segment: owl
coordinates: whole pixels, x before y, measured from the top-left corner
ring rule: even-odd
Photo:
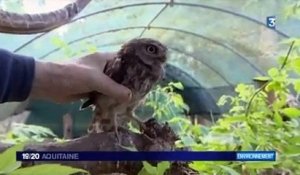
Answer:
[[[138,39],[134,39],[124,44],[113,60],[108,62],[104,69],[104,73],[118,83],[124,85],[132,91],[132,99],[127,103],[121,103],[111,97],[95,92],[90,93],[89,98],[86,102],[84,102],[81,108],[83,109],[89,106],[93,106],[93,119],[88,129],[88,133],[114,131],[119,139],[118,132],[118,126],[121,126],[131,120],[142,124],[134,114],[135,109],[137,108],[144,99],[147,94],[164,76],[164,66],[167,60],[167,47],[158,41],[150,38],[142,38]]]

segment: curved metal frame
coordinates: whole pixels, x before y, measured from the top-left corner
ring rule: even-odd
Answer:
[[[191,54],[181,50],[177,48],[172,47],[168,47],[169,49],[184,55],[192,58],[196,60],[197,61],[201,62],[203,64],[211,70],[227,83],[231,88],[234,88],[233,84],[224,76],[218,71],[211,66],[209,64],[195,56]]]
[[[191,54],[187,52],[174,47],[170,47],[169,45],[168,49],[179,53],[192,58],[197,61],[201,62],[203,64],[216,74],[233,89],[234,89],[234,85],[224,76],[217,70],[211,66],[206,62],[205,61],[200,59],[192,54]],[[105,44],[97,45],[96,47],[100,48],[101,47],[108,47],[121,45],[123,43],[108,43],[110,44]],[[193,80],[197,85],[202,87],[196,80],[191,77]],[[178,67],[174,65],[173,65],[171,66]]]
[[[162,14],[164,10],[168,7],[169,4],[166,4],[153,18],[149,21],[147,25],[147,26],[149,30],[151,25],[160,15],[161,14]],[[145,32],[146,32],[147,28],[143,29],[139,36],[140,39]]]
[[[197,86],[195,87],[200,87],[204,89],[206,88],[203,88],[201,84],[192,77],[186,72],[182,70],[183,75],[184,74],[190,78],[192,82],[196,84]],[[177,69],[181,70],[180,68],[174,65],[170,64],[168,65]],[[171,77],[175,79],[177,78],[171,75],[168,75]]]
[[[245,57],[240,53],[229,46],[220,42],[205,36],[199,34],[184,30],[180,29],[167,27],[163,27],[151,26],[150,29],[155,29],[171,31],[182,33],[189,35],[191,35],[211,42],[230,51],[239,57],[252,67],[252,68],[258,72],[262,75],[265,75],[265,73],[261,70],[258,68]],[[80,41],[100,35],[108,33],[116,32],[124,30],[141,29],[150,28],[147,26],[137,26],[133,27],[128,27],[113,29],[105,31],[97,32],[93,34],[88,35],[68,42],[67,44],[70,45]],[[60,50],[60,48],[56,48],[51,51],[40,57],[39,58],[39,59],[43,59],[53,53],[59,50]]]
[[[220,76],[220,78],[224,80],[233,91],[234,89],[234,88],[233,84],[228,81],[221,73],[212,67],[210,66],[205,62],[204,62],[193,55],[179,49],[174,48],[170,47],[169,48],[169,49],[179,53],[184,54],[187,56],[194,58],[195,60],[200,62],[206,65],[214,72],[218,75]],[[186,72],[182,70],[182,74],[183,73],[191,79],[191,81],[197,85],[196,87],[198,88],[200,87],[204,89],[208,89],[210,88],[205,88],[196,80],[192,77]],[[98,45],[95,47],[108,47],[120,45],[123,43],[111,43],[109,44],[104,44]],[[213,97],[212,96],[211,92],[207,91],[207,92],[211,97],[214,101],[215,101]],[[174,65],[170,64],[168,65],[179,69],[181,69],[180,68]],[[169,74],[169,76],[174,78],[175,79],[177,78]],[[220,86],[223,87],[225,86]],[[188,87],[191,88],[193,87]]]
[[[191,7],[203,8],[207,9],[221,12],[229,14],[248,20],[253,22],[259,25],[266,27],[265,24],[255,19],[245,15],[234,12],[224,9],[210,6],[201,4],[191,3],[186,3],[172,2],[172,5],[186,6]],[[133,7],[139,6],[154,5],[167,5],[171,3],[167,2],[147,2],[145,3],[141,3],[129,4],[115,7],[102,10],[91,13],[74,19],[68,23],[66,24],[69,24],[77,21],[81,19],[87,18],[93,16],[97,14],[103,13],[115,10]],[[39,38],[40,38],[48,33],[48,31],[37,36],[23,44],[14,50],[15,53],[31,43]],[[276,29],[274,29],[275,32],[284,37],[288,38],[289,36],[286,34]]]

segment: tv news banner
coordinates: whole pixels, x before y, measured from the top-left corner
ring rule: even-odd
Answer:
[[[276,161],[276,152],[274,151],[216,151],[175,151],[165,152],[167,151],[159,152],[130,152],[132,151],[116,152],[101,151],[93,152],[89,151],[81,152],[67,152],[17,152],[16,157],[18,161]]]
[[[196,151],[188,151],[156,152],[133,152],[129,151],[119,152],[103,152],[99,151],[95,152],[88,151],[82,152],[70,152],[72,151],[64,152],[40,152],[25,151],[21,152],[16,152],[16,159],[19,161],[147,161],[211,161],[276,161],[276,151]],[[276,16],[267,16],[266,19],[266,27],[271,29],[275,29],[276,25]]]

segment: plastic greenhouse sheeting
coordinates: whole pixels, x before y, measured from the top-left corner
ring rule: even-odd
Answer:
[[[171,7],[169,1],[163,0],[150,1],[134,0],[94,0],[77,16],[68,24],[47,33],[28,35],[20,35],[0,34],[1,47],[21,54],[33,56],[37,59],[58,61],[80,56],[96,50],[101,51],[109,51],[118,50],[121,44],[135,37],[149,37],[158,39],[168,45],[170,51],[169,64],[182,70],[198,83],[189,86],[198,86],[209,91],[216,101],[228,86],[231,91],[233,86],[240,82],[251,83],[254,76],[265,74],[266,70],[276,64],[276,57],[287,52],[287,45],[277,44],[283,39],[300,36],[300,21],[296,19],[283,19],[283,9],[290,1],[270,0],[259,1],[247,0],[176,0]],[[45,0],[28,0],[7,2],[2,0],[0,6],[6,10],[31,13],[35,10],[27,10],[34,5],[40,9],[52,10],[68,3],[68,0],[61,1]],[[265,22],[267,16],[277,16],[277,25],[275,30],[267,28]],[[217,92],[218,87],[223,92]]]

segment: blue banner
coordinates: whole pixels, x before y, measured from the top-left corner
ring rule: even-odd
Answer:
[[[112,152],[91,152],[88,151],[84,152],[17,152],[16,157],[18,161],[147,161],[209,161],[276,161],[276,151],[243,151],[239,152],[227,151],[204,151],[198,152],[184,151],[162,152]]]

